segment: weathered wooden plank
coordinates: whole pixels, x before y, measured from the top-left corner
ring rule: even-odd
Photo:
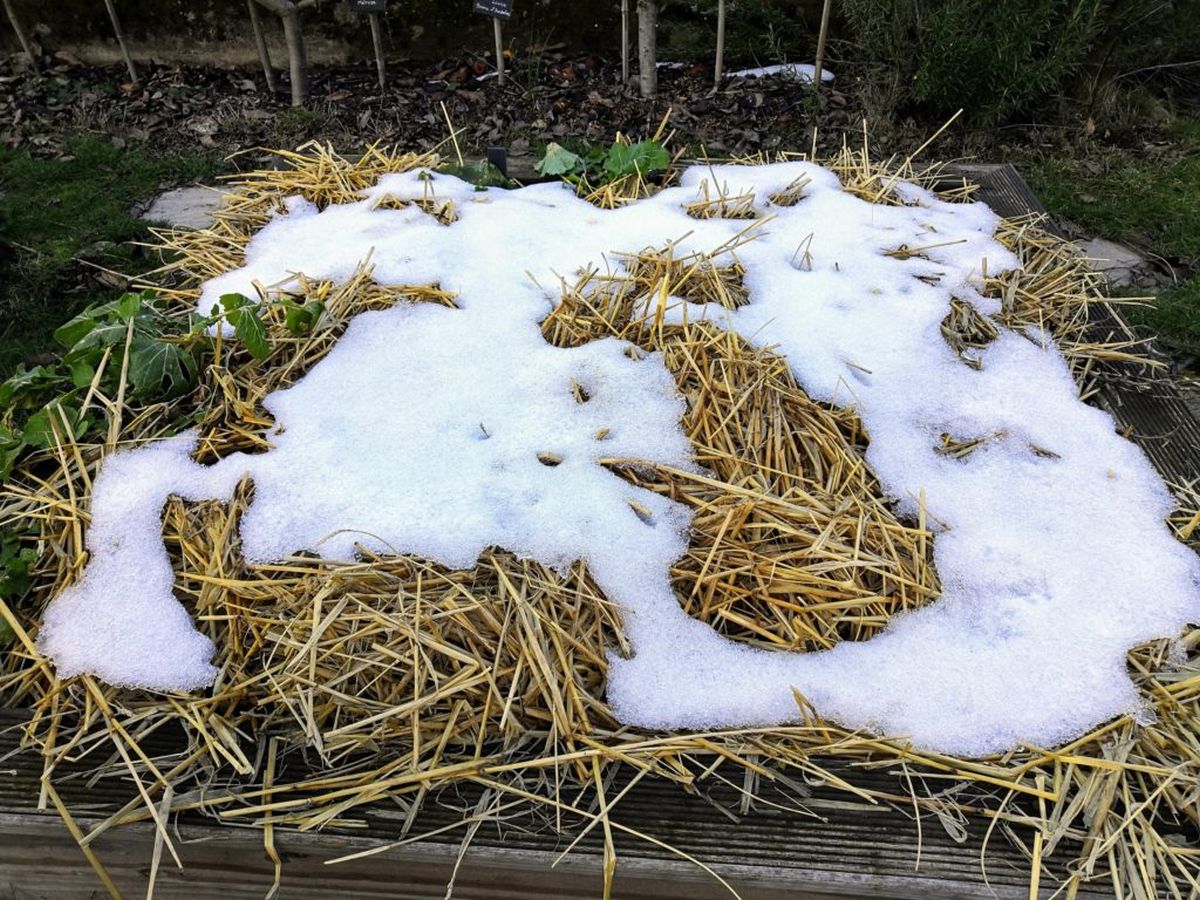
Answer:
[[[992,896],[984,882],[984,868],[995,897],[1027,897],[1028,862],[998,835],[985,849],[985,822],[967,822],[962,843],[955,840],[927,813],[919,831],[907,808],[853,801],[845,794],[817,784],[803,803],[763,789],[780,807],[762,804],[746,815],[738,815],[740,794],[720,784],[701,795],[687,794],[667,783],[643,782],[620,803],[615,818],[707,864],[747,898],[865,896],[888,898]],[[326,865],[328,860],[399,839],[403,818],[394,807],[383,805],[360,812],[361,831],[327,831],[316,835],[277,829],[276,845],[285,858],[285,897],[324,897],[338,890],[365,897],[443,897],[464,830],[458,829],[342,867]],[[0,890],[9,886],[17,897],[80,898],[97,885],[95,877],[54,813],[34,810],[41,767],[35,754],[8,755],[18,740],[19,711],[0,712],[0,756],[11,769],[0,781]],[[530,817],[478,829],[458,873],[455,894],[462,897],[545,897],[597,895],[603,860],[599,834],[592,835],[559,865],[551,867],[575,832],[555,833],[548,823]],[[263,896],[273,876],[258,830],[219,825],[193,814],[176,820],[185,871],[159,870],[160,897]],[[700,898],[729,896],[721,883],[698,867],[651,844],[618,834],[618,897]],[[110,831],[92,845],[118,884],[132,893],[144,892],[153,843],[153,829],[137,824]],[[89,788],[79,766],[65,766],[56,783],[85,831],[134,794],[124,777],[104,778]],[[418,820],[414,834],[454,825],[478,795],[464,790],[455,803],[430,803]],[[899,778],[885,770],[851,770],[844,765],[833,767],[856,784],[903,794]],[[176,749],[168,734],[151,740],[148,751],[156,755]]]

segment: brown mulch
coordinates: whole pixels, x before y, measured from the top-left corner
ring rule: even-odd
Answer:
[[[371,139],[417,151],[430,149],[448,137],[442,103],[457,129],[464,152],[478,153],[488,146],[504,146],[515,156],[537,153],[549,141],[609,142],[617,132],[638,136],[651,134],[669,108],[676,145],[720,155],[810,148],[815,124],[824,150],[840,149],[844,134],[861,135],[862,105],[839,83],[824,90],[819,109],[808,88],[788,79],[732,79],[714,93],[707,65],[660,68],[660,94],[653,101],[640,98],[635,87],[620,84],[620,60],[545,51],[508,60],[509,80],[504,86],[486,77],[491,64],[469,56],[432,62],[389,62],[387,89],[379,90],[372,64],[311,69],[310,96],[306,111],[291,111],[286,77],[277,73],[277,94],[268,95],[261,70],[238,70],[142,64],[142,83],[134,87],[121,66],[90,67],[64,54],[51,58],[40,76],[31,76],[17,57],[0,62],[0,143],[48,156],[59,154],[70,137],[82,132],[107,135],[116,143],[142,143],[155,150],[174,151],[207,147],[231,153],[255,147],[293,145],[315,138],[352,149]]]

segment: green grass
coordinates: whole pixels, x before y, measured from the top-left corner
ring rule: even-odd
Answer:
[[[1151,307],[1129,309],[1129,317],[1185,352],[1200,354],[1200,119],[1179,119],[1171,129],[1172,145],[1162,157],[1148,157],[1143,153],[1111,151],[1097,157],[1037,156],[1021,161],[1033,187],[1053,215],[1066,219],[1099,236],[1129,244],[1142,251],[1181,263],[1191,274],[1177,286],[1162,293]]]
[[[1151,307],[1130,307],[1125,310],[1126,316],[1134,322],[1154,331],[1164,342],[1188,354],[1200,357],[1200,275],[1194,275],[1175,287],[1160,294]]]
[[[139,274],[158,263],[128,242],[147,239],[147,224],[131,216],[132,205],[169,186],[213,177],[221,164],[216,154],[152,155],[137,146],[119,148],[103,138],[82,137],[72,142],[67,156],[57,159],[37,159],[22,151],[0,147],[0,380],[12,373],[22,361],[53,349],[52,331],[89,303],[112,299],[121,293],[119,286],[107,287],[92,278],[80,278],[89,267],[79,259],[128,274]]]

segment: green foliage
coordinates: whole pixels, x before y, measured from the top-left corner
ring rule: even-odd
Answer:
[[[668,168],[672,159],[661,143],[648,140],[630,144],[616,141],[609,147],[592,147],[583,156],[555,143],[548,144],[542,158],[536,165],[537,171],[546,176],[560,176],[574,183],[584,180],[593,186],[616,181],[629,176],[646,176]]]
[[[30,570],[37,561],[37,552],[34,548],[22,543],[19,535],[11,532],[0,532],[0,600],[11,601],[21,596],[29,589],[31,582]],[[15,633],[5,618],[0,615],[0,649],[7,646],[15,639]]]
[[[1126,308],[1128,318],[1188,353],[1200,354],[1200,214],[1200,119],[1190,118],[1175,122],[1170,132],[1173,144],[1152,158],[1143,151],[1110,150],[1085,158],[1031,155],[1017,162],[1032,186],[1054,216],[1078,225],[1084,232],[1135,246],[1144,252],[1167,259],[1184,272],[1193,272],[1176,286],[1162,293],[1152,305]]]
[[[326,309],[320,301],[311,301],[301,304],[289,298],[260,302],[240,294],[232,293],[221,295],[219,306],[214,306],[211,316],[202,320],[194,327],[196,332],[223,321],[232,327],[236,336],[256,360],[264,360],[270,355],[272,348],[267,329],[266,314],[269,309],[278,308],[284,311],[284,326],[292,336],[300,336],[313,330]]]
[[[0,146],[0,380],[15,371],[24,358],[53,351],[55,326],[91,303],[109,301],[121,292],[96,283],[90,274],[96,270],[78,262],[82,258],[114,270],[137,273],[158,265],[130,242],[148,240],[147,224],[133,217],[132,207],[165,186],[211,177],[220,164],[215,154],[177,155],[147,152],[135,144],[121,149],[102,137],[88,136],[71,141],[66,155],[47,158]]]
[[[486,160],[475,163],[462,165],[447,163],[438,168],[438,172],[452,175],[474,185],[480,190],[490,187],[499,187],[508,188],[514,186],[513,182],[504,176],[498,168]]]
[[[178,318],[169,316],[156,301],[149,291],[140,294],[126,293],[116,300],[91,307],[55,331],[55,338],[65,349],[62,362],[71,370],[73,382],[78,386],[89,384],[106,351],[111,349],[113,361],[106,369],[108,388],[114,389],[122,367],[126,367],[131,399],[174,399],[194,386],[198,364],[180,335]]]
[[[643,141],[628,145],[617,142],[612,145],[602,161],[607,181],[615,181],[630,175],[647,175],[654,172],[664,170],[670,165],[670,156],[661,145],[653,141]]]
[[[1148,306],[1127,307],[1124,314],[1133,322],[1144,327],[1165,343],[1195,357],[1200,357],[1200,275],[1195,275],[1162,293]]]
[[[1200,119],[1178,121],[1172,132],[1178,144],[1170,155],[1154,158],[1142,152],[1111,151],[1085,160],[1069,156],[1032,157],[1021,165],[1035,191],[1053,213],[1083,226],[1086,230],[1109,239],[1130,243],[1165,257],[1200,261],[1200,158]]]
[[[262,309],[259,304],[240,294],[226,294],[219,297],[223,312],[214,308],[214,315],[222,317],[234,328],[236,337],[240,340],[255,359],[262,360],[270,354],[271,347],[266,334],[266,328],[262,315]]]
[[[291,335],[298,336],[311,332],[319,320],[325,309],[324,304],[319,301],[309,301],[302,305],[285,299],[280,302],[285,311],[285,326]]]
[[[17,462],[30,450],[49,448],[68,436],[84,438],[98,423],[81,412],[82,397],[94,381],[110,396],[116,396],[123,376],[127,383],[126,398],[131,401],[155,401],[177,397],[194,387],[198,371],[197,349],[208,340],[192,331],[186,318],[168,314],[150,292],[125,294],[113,301],[92,306],[56,330],[53,336],[65,350],[57,361],[18,372],[0,385],[0,482],[6,481]]]
[[[885,104],[896,107],[916,106],[944,117],[960,108],[977,121],[997,121],[1037,106],[1055,95],[1073,93],[1085,73],[1094,82],[1115,75],[1114,65],[1158,61],[1163,51],[1163,37],[1175,31],[1175,3],[1163,0],[1145,3],[1140,0],[914,0],[845,0],[842,9],[861,55],[873,62],[889,82]]]
[[[544,176],[566,175],[575,175],[580,174],[584,171],[585,165],[583,157],[556,143],[552,142],[547,145],[543,157],[535,166],[537,171]]]

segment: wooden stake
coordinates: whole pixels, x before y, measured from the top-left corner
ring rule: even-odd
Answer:
[[[655,96],[657,92],[657,57],[656,48],[657,0],[637,0],[639,59],[639,83],[641,95],[645,97]]]
[[[822,80],[823,65],[831,10],[833,0],[824,0],[814,67],[813,83],[814,91],[819,91]]]
[[[498,77],[498,83],[502,85],[506,82],[505,65],[503,53],[503,45],[502,24],[499,17],[493,17],[494,34],[495,42],[496,66]]]
[[[247,0],[247,5],[249,12],[257,50],[264,73],[267,89],[273,96],[276,90],[276,84],[268,48],[262,28],[257,5],[255,0]]]
[[[137,71],[129,51],[115,6],[114,0],[104,0],[114,29],[115,35],[128,70],[132,84],[136,86],[139,81]]]
[[[371,12],[369,16],[369,20],[373,42],[380,90],[384,90],[386,83],[386,65],[384,55],[381,28],[378,13]]]
[[[3,0],[8,19],[13,28],[34,72],[38,72],[40,69],[37,57],[34,52],[32,43],[21,22],[17,16],[10,0]]]
[[[717,26],[716,49],[714,71],[714,89],[719,89],[723,74],[725,42],[726,18],[726,0],[718,0],[718,11]]]
[[[621,0],[621,50],[622,84],[627,86],[630,74],[629,57],[629,36],[630,14],[629,0]]]

